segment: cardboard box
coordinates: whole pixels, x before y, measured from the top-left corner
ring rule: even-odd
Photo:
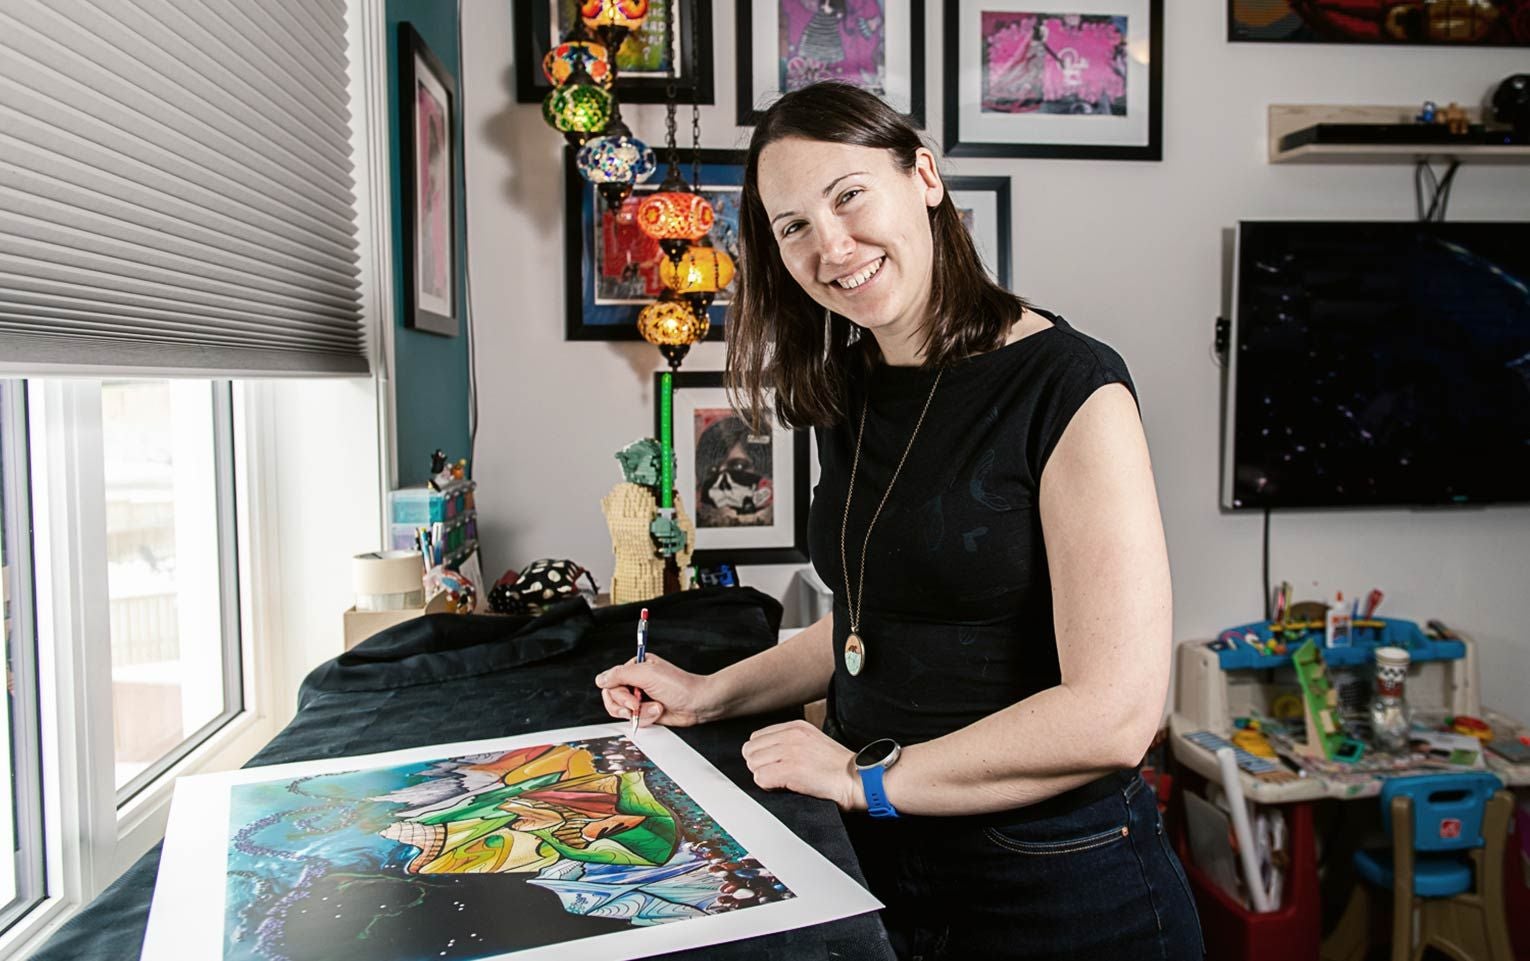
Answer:
[[[426,610],[422,608],[382,611],[358,611],[353,607],[344,612],[344,649],[348,651],[364,640],[387,628],[424,614]]]

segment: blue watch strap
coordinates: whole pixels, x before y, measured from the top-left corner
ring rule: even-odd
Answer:
[[[877,818],[894,818],[900,815],[887,798],[883,785],[884,766],[880,765],[859,769],[870,816]]]

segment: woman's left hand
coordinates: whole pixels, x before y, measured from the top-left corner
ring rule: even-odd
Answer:
[[[806,721],[797,720],[764,728],[755,732],[743,747],[742,753],[758,785],[766,789],[784,789],[808,796],[830,800],[846,811],[866,809],[864,794],[859,778],[852,768],[853,753]]]

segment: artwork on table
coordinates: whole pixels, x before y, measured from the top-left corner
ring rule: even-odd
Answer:
[[[965,226],[972,235],[979,253],[991,276],[1005,289],[1012,289],[1011,204],[1010,177],[951,176],[943,179]]]
[[[408,23],[399,26],[400,129],[409,133],[401,147],[402,219],[402,250],[405,276],[403,314],[406,327],[454,337],[459,332],[456,227],[456,157],[455,84],[452,77]]]
[[[729,402],[721,372],[681,372],[674,375],[673,422],[677,488],[691,506],[696,530],[695,564],[703,566],[722,561],[747,564],[801,563],[807,560],[806,530],[809,501],[809,430],[790,431],[775,421],[774,411],[767,412],[767,423],[755,432]],[[660,374],[655,374],[655,432],[660,430],[658,403]]]
[[[357,757],[326,759],[182,779],[178,781],[142,954],[144,961],[194,957],[230,961],[411,961],[424,957],[534,961],[635,958],[779,931],[877,909],[870,895],[782,826],[666,728],[648,728],[631,741],[625,724],[611,724]]]
[[[641,230],[635,219],[636,205],[663,180],[662,172],[635,190],[618,211],[610,211],[595,186],[582,179],[575,166],[573,150],[565,150],[565,232],[566,340],[640,340],[635,321],[642,307],[656,299],[664,288],[659,277],[659,261],[665,256],[656,241]],[[713,245],[739,261],[739,211],[743,155],[732,151],[702,150],[701,190],[713,207],[716,219],[708,237]],[[707,339],[720,340],[730,293],[724,289],[710,307],[711,330]],[[691,154],[682,152],[682,173],[688,181],[692,178]]]
[[[1071,0],[1053,5],[1042,0],[947,0],[945,11],[945,62],[958,65],[945,80],[945,150],[950,155],[1145,160],[1161,160],[1163,0]]]
[[[1228,40],[1233,41],[1258,41],[1300,43],[1350,43],[1449,46],[1530,46],[1530,0],[1364,0],[1228,0]]]
[[[664,103],[668,65],[665,54],[665,32],[670,30],[675,57],[676,88],[679,101],[711,104],[714,98],[711,0],[650,0],[649,12],[641,27],[627,38],[617,54],[617,98],[624,103]],[[552,87],[540,68],[544,57],[574,25],[578,0],[514,0],[516,48],[516,97],[520,103],[540,103]]]
[[[745,126],[756,124],[762,110],[779,95],[824,80],[843,81],[877,94],[921,127],[924,122],[924,0],[738,0],[736,8],[738,123]]]

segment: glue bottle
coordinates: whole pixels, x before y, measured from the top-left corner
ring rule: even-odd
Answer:
[[[1325,619],[1325,645],[1330,648],[1337,647],[1348,647],[1350,643],[1350,616],[1345,608],[1342,591],[1338,591],[1335,600],[1328,608]]]

